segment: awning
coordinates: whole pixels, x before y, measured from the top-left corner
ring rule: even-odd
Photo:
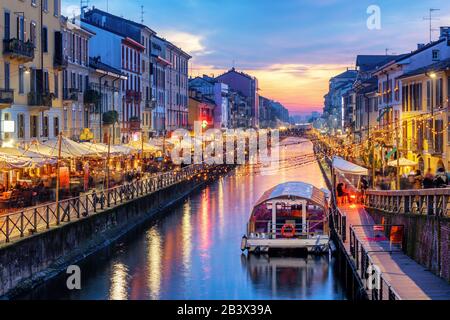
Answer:
[[[400,158],[399,161],[399,166],[405,167],[403,166],[409,166],[413,167],[418,165],[418,163],[408,159],[404,158]],[[388,162],[388,166],[395,167],[397,166],[397,160],[393,160]]]
[[[127,154],[131,153],[131,149],[129,148],[120,146],[112,145],[109,148],[107,144],[99,143],[83,142],[82,145],[86,147],[90,150],[99,154],[107,154],[108,152],[108,147],[110,151],[110,154],[118,155],[119,154]]]
[[[333,159],[332,165],[335,170],[343,174],[358,175],[368,175],[368,169],[365,168],[345,160],[339,157],[335,156]]]
[[[95,156],[100,156],[100,154],[94,150],[92,150],[80,143],[74,141],[65,137],[62,137],[61,146],[61,157],[66,158],[78,157]],[[59,150],[58,145],[58,140],[48,140],[48,141],[36,144],[37,145],[32,145],[27,149],[36,153],[51,157],[58,157]]]
[[[13,169],[22,168],[37,167],[41,167],[47,164],[56,164],[56,158],[48,157],[28,150],[24,150],[19,148],[0,148],[0,163],[2,168]]]
[[[129,143],[125,145],[125,146],[133,149],[139,152],[143,149],[144,152],[155,152],[161,150],[160,147],[155,146],[145,142],[143,144],[142,141],[130,141]]]

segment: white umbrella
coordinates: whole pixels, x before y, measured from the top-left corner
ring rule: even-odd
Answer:
[[[397,161],[398,160],[393,160],[388,162],[388,166],[395,167],[396,167],[398,163],[400,167],[401,165],[402,167],[407,166],[413,166],[411,167],[417,166],[417,162],[415,162],[411,160],[405,158],[401,158]]]

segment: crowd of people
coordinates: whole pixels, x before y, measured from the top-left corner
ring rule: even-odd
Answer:
[[[438,168],[434,175],[430,167],[425,174],[422,174],[421,170],[414,170],[408,173],[402,174],[400,178],[400,190],[417,189],[444,188],[448,187],[449,178],[444,168]],[[376,189],[381,190],[396,190],[396,176],[394,171],[383,174],[376,174],[375,183]]]

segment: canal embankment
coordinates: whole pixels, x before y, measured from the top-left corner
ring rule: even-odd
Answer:
[[[68,266],[77,263],[112,243],[123,236],[129,233],[143,223],[170,209],[188,196],[224,174],[232,167],[218,166],[213,169],[209,168],[207,174],[199,171],[177,181],[156,183],[155,188],[132,190],[132,196],[120,194],[121,201],[119,203],[116,196],[108,194],[108,199],[102,198],[100,206],[94,202],[94,208],[99,207],[94,214],[86,214],[87,210],[79,219],[58,225],[38,233],[32,234],[1,245],[0,250],[0,297],[11,298],[35,287],[53,277],[65,271]]]
[[[348,253],[345,247],[344,241],[347,240],[342,238],[340,230],[346,226],[342,226],[342,222],[338,220],[334,198],[334,193],[332,181],[331,160],[319,151],[321,149],[316,142],[315,147],[316,157],[321,171],[328,188],[331,192],[332,198],[330,221],[331,239],[336,248],[335,252],[337,273],[339,275],[341,283],[345,290],[350,300],[367,300],[368,298],[366,291],[364,289],[364,284],[355,266],[352,258]]]
[[[427,215],[411,213],[406,213],[394,214],[374,209],[369,208],[368,211],[377,224],[400,225],[404,227],[403,239],[402,243],[403,251],[412,259],[436,275],[450,282],[450,217],[444,216]]]

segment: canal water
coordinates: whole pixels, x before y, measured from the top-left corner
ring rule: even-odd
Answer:
[[[57,277],[20,298],[31,299],[332,299],[347,299],[334,267],[335,260],[327,255],[321,256],[288,257],[248,256],[241,254],[240,244],[252,206],[266,189],[283,182],[299,180],[311,183],[320,188],[325,186],[318,164],[299,165],[301,155],[312,153],[312,143],[290,137],[280,149],[281,161],[278,169],[265,169],[263,175],[259,167],[241,167],[187,199],[177,207],[106,249],[87,259],[81,265],[81,290],[68,290],[66,286],[66,274]]]

